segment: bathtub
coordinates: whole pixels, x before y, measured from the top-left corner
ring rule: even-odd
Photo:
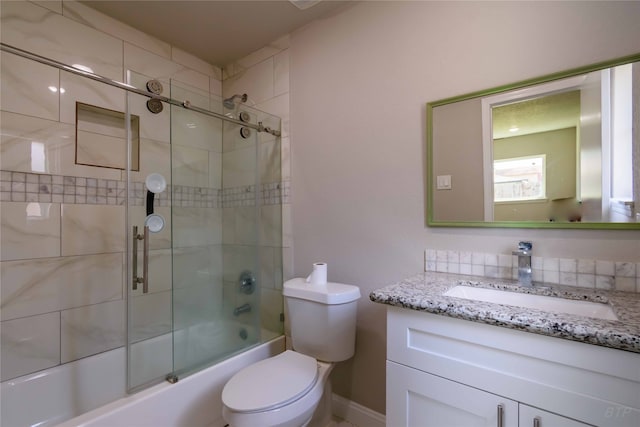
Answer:
[[[0,426],[9,427],[36,426],[41,427],[57,425],[61,427],[81,426],[92,427],[127,427],[160,426],[223,427],[221,396],[223,386],[234,373],[246,366],[284,351],[284,337],[280,336],[260,344],[189,376],[182,378],[175,384],[164,382],[134,394],[125,396],[126,353],[124,348],[120,348],[2,383],[2,408]],[[170,343],[171,334],[144,341],[142,356],[152,354],[158,349]],[[164,359],[154,358],[155,363],[171,363],[170,356]],[[144,373],[144,368],[136,371]]]

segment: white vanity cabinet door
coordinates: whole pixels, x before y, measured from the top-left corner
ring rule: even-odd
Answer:
[[[532,407],[520,403],[519,408],[519,427],[589,427],[593,425],[584,423],[568,418],[564,417]]]
[[[386,423],[387,427],[518,427],[518,403],[514,401],[402,365],[387,360],[387,394]],[[499,406],[502,413],[502,423],[499,425],[498,416]]]

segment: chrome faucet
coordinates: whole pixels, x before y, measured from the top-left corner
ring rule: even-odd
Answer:
[[[531,262],[532,250],[532,242],[528,241],[520,241],[518,244],[518,250],[511,253],[518,256],[518,281],[519,285],[526,287],[533,287],[532,278],[532,266]]]

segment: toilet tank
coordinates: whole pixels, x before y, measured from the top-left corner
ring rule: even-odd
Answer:
[[[288,317],[291,331],[292,347],[296,351],[326,362],[338,362],[351,358],[355,351],[357,301],[360,297],[360,292],[357,286],[329,282],[321,285],[307,283],[304,278],[295,278],[284,283],[283,290],[285,301],[285,310]]]

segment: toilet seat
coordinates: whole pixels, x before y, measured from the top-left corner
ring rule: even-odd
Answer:
[[[288,350],[279,355],[263,360],[243,369],[234,375],[226,384],[222,393],[222,400],[225,406],[234,411],[247,413],[271,410],[285,406],[305,395],[313,388],[318,379],[318,364],[314,358]]]

